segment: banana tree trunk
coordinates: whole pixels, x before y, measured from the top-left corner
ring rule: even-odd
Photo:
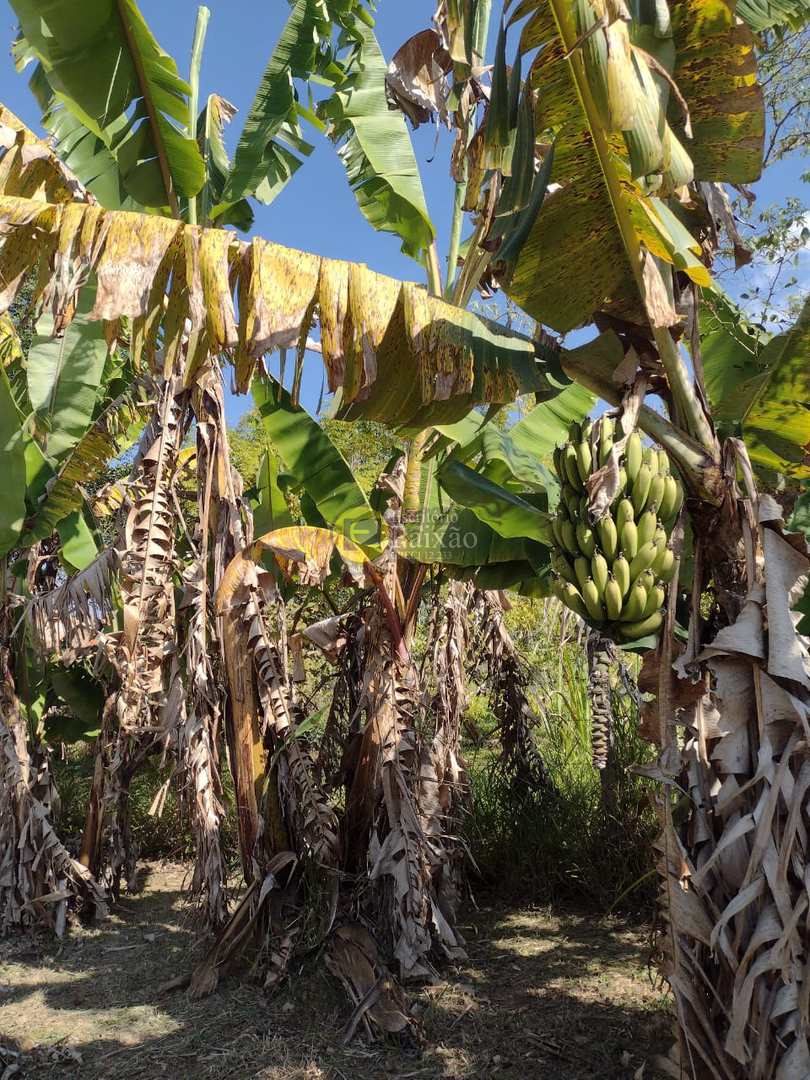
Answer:
[[[729,1080],[796,1080],[810,1076],[810,939],[807,799],[810,789],[810,662],[806,641],[797,632],[791,607],[803,593],[810,568],[804,536],[786,534],[778,505],[767,495],[757,496],[743,446],[729,441],[728,498],[719,511],[698,505],[694,521],[696,554],[691,626],[686,652],[676,658],[671,633],[662,635],[658,658],[659,763],[652,772],[662,784],[657,804],[662,828],[658,844],[661,902],[667,930],[662,941],[663,967],[675,996],[679,1038],[668,1059],[659,1063],[668,1075]],[[735,488],[737,467],[747,482],[743,496]]]

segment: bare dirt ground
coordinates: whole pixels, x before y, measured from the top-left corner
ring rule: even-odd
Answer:
[[[309,961],[269,1000],[255,987],[233,978],[223,981],[214,996],[192,1003],[182,991],[161,997],[156,988],[188,967],[195,936],[182,895],[183,865],[148,864],[142,893],[125,897],[113,915],[96,929],[75,928],[62,943],[16,937],[0,943],[0,1079],[150,1080],[154,1078],[255,1078],[259,1080],[467,1080],[492,1077],[505,1080],[652,1080],[651,1056],[664,1051],[669,1040],[667,1001],[647,975],[645,934],[617,923],[531,910],[479,909],[465,927],[470,960],[444,974],[444,980],[413,995],[427,1035],[422,1056],[407,1056],[397,1048],[341,1041],[350,1006],[317,957]]]

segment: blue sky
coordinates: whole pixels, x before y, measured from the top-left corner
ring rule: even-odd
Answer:
[[[359,212],[334,149],[328,141],[313,132],[316,149],[292,181],[270,207],[256,206],[255,232],[276,242],[328,256],[365,262],[374,269],[396,277],[423,280],[421,268],[400,252],[397,237],[373,232]],[[261,73],[289,10],[285,0],[257,3],[253,0],[208,0],[211,16],[201,78],[201,99],[213,90],[236,104],[239,112],[231,126],[229,143],[232,147],[254,94]],[[429,208],[437,228],[440,255],[446,253],[453,195],[448,169],[450,137],[425,125],[412,135]],[[197,5],[193,0],[140,0],[140,7],[161,45],[175,58],[182,72],[187,69]],[[386,58],[390,58],[406,38],[429,25],[436,0],[379,0],[376,31]],[[39,115],[24,78],[15,73],[7,47],[0,54],[0,99],[34,129],[38,129]],[[755,187],[763,204],[781,199],[788,192],[802,194],[799,176],[808,163],[791,162],[778,165]],[[311,410],[316,407],[321,385],[320,365],[314,356],[309,359],[302,400]],[[16,21],[8,0],[0,0],[0,32],[9,44],[14,37]],[[229,419],[234,420],[245,408],[250,399],[234,399],[229,402]],[[723,282],[728,290],[736,292],[733,281]]]

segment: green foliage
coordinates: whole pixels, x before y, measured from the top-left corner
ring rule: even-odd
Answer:
[[[66,332],[58,337],[53,334],[54,318],[46,312],[37,321],[26,362],[28,393],[37,428],[41,432],[40,445],[49,458],[59,460],[72,448],[85,432],[92,418],[105,369],[108,350],[102,323],[88,317],[95,303],[96,289],[94,282],[88,282],[80,291],[76,314]]]
[[[189,821],[181,806],[176,782],[170,785],[161,817],[148,813],[155,795],[167,778],[168,767],[161,769],[154,757],[136,774],[130,789],[129,802],[131,831],[141,858],[150,859],[159,858],[184,859],[193,857],[194,843]],[[78,841],[84,826],[92,779],[94,762],[91,743],[83,742],[69,747],[65,756],[53,755],[52,767],[61,803],[56,825],[60,838],[69,843]],[[221,843],[231,871],[237,868],[239,847],[233,803],[233,785],[223,757],[222,764],[223,772],[222,779],[224,800],[229,811],[222,824]]]
[[[404,117],[400,112],[389,108],[386,93],[386,63],[373,31],[368,26],[358,26],[351,56],[346,63],[347,76],[338,83],[335,94],[322,105],[320,112],[332,125],[330,135],[336,141],[360,210],[375,229],[395,233],[401,237],[403,251],[417,259],[434,240],[434,228],[428,212],[419,172]]]
[[[353,475],[351,469],[319,423],[301,407],[294,405],[288,392],[275,380],[255,377],[252,386],[254,400],[268,444],[277,452],[297,491],[305,492],[326,524],[359,544],[375,544],[380,536],[379,520]]]
[[[759,327],[746,323],[738,309],[726,297],[714,297],[701,316],[704,366],[708,393],[718,419],[741,431],[752,462],[762,468],[798,479],[808,477],[807,448],[810,443],[810,414],[804,405],[810,398],[810,378],[807,361],[810,344],[810,299],[806,302],[795,323],[785,333],[772,337]]]
[[[615,671],[613,691],[614,725],[614,764],[609,777],[609,796],[604,796],[600,774],[592,767],[587,672],[584,650],[574,633],[562,629],[553,607],[543,607],[541,601],[515,599],[506,621],[527,662],[531,675],[531,702],[540,720],[534,736],[552,782],[549,790],[532,791],[520,786],[501,768],[490,715],[479,706],[477,721],[484,737],[483,744],[465,750],[470,772],[473,802],[464,833],[485,882],[503,894],[534,902],[577,903],[602,912],[617,910],[648,916],[656,890],[651,845],[658,827],[649,799],[651,784],[627,771],[630,765],[653,760],[655,749],[638,738],[638,711]]]
[[[83,0],[80,19],[72,0],[51,0],[46,9],[35,0],[14,0],[12,5],[20,21],[21,31],[31,52],[41,64],[47,83],[76,120],[99,140],[116,161],[126,192],[142,206],[164,208],[178,196],[195,196],[204,183],[204,164],[196,141],[186,135],[192,128],[188,102],[189,86],[179,75],[176,62],[159,47],[134,0]]]
[[[3,491],[0,497],[0,556],[4,556],[12,549],[19,538],[25,515],[26,467],[24,442],[19,417],[6,372],[0,367],[0,456],[3,462]]]
[[[347,462],[359,486],[368,497],[393,454],[404,447],[404,441],[398,438],[384,425],[375,421],[361,420],[346,422],[333,419],[324,419],[321,425],[331,441]]]

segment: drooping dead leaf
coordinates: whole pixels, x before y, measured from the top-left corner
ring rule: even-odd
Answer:
[[[389,100],[409,118],[414,128],[430,121],[435,114],[443,122],[447,122],[447,105],[449,94],[447,76],[452,66],[451,58],[443,46],[439,34],[433,29],[426,29],[409,38],[397,51],[390,62],[386,76],[386,84]]]

